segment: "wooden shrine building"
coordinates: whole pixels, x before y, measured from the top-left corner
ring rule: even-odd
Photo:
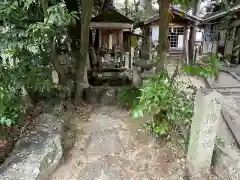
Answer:
[[[122,61],[123,58],[126,52],[131,56],[131,49],[130,40],[131,36],[127,33],[125,32],[130,32],[133,28],[133,21],[119,12],[117,11],[115,7],[111,6],[111,7],[92,18],[90,26],[90,28],[94,29],[96,34],[95,36],[94,45],[95,50],[97,54],[101,56],[104,62],[113,62],[111,63]]]
[[[216,12],[210,14],[204,17],[201,26],[204,30],[203,53],[209,53],[207,52],[217,53],[221,54],[223,57],[233,64],[240,64],[240,3],[235,3],[237,4],[232,4],[228,9],[220,10]]]
[[[169,29],[168,39],[169,41],[169,51],[170,55],[182,56],[186,56],[187,52],[188,36],[188,30],[189,26],[193,26],[197,25],[197,23],[201,21],[201,19],[187,13],[173,6],[171,6],[171,12],[172,12],[170,20]],[[140,22],[138,26],[136,27],[140,27],[142,31],[142,34],[147,37],[143,39],[142,51],[142,55],[146,57],[146,55],[148,59],[152,59],[152,51],[153,43],[158,40],[159,32],[159,20],[159,15],[157,12],[157,14],[151,17],[144,21]]]

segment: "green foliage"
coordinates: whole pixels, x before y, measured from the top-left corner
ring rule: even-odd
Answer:
[[[35,61],[33,60],[31,55],[27,51],[23,52],[23,50],[21,53],[11,52],[13,56],[11,57],[13,58],[17,55],[17,59],[13,59],[13,64],[7,63],[1,60],[0,67],[1,70],[0,79],[1,84],[0,89],[0,116],[2,119],[1,123],[5,122],[4,119],[11,120],[12,122],[16,122],[20,115],[26,110],[27,106],[23,100],[22,88],[24,87],[27,90],[35,92],[39,92],[40,96],[50,92],[55,88],[56,88],[49,76],[49,71],[47,68],[43,68],[43,65],[38,63],[38,61],[41,62],[41,59],[37,59],[35,55]],[[20,59],[24,59],[24,61],[20,61]]]
[[[141,94],[140,90],[138,88],[134,88],[134,87],[132,88],[124,88],[120,89],[118,98],[119,100],[120,105],[124,107],[133,107],[137,104],[139,99],[138,98]]]
[[[149,118],[148,122],[146,123],[146,127],[152,132],[159,136],[169,136],[173,131],[181,129],[182,127],[188,130],[190,127],[191,119],[193,115],[194,99],[194,95],[196,91],[196,87],[190,86],[183,82],[174,80],[174,77],[169,77],[168,73],[162,73],[157,76],[150,79],[146,82],[140,90],[140,96],[136,107],[133,108],[131,113],[134,119],[135,118],[143,116],[148,116]],[[204,59],[202,63],[195,66],[186,66],[182,69],[190,74],[207,78],[208,77],[216,76],[218,72],[219,64],[219,57],[214,54],[207,54]]]
[[[181,5],[184,6],[188,6],[192,1],[193,0],[173,0],[173,4]]]
[[[150,79],[146,82],[140,90],[141,91],[141,95],[138,102],[137,106],[133,109],[131,113],[134,118],[140,117],[146,115],[150,117],[150,119],[147,123],[147,127],[158,136],[165,136],[170,134],[171,130],[179,124],[185,124],[187,128],[190,124],[193,113],[193,96],[186,93],[180,89],[181,83],[180,83],[169,77],[167,73],[162,73],[157,76]]]
[[[20,114],[26,110],[26,107],[22,101],[22,100],[19,95],[18,97],[19,91],[11,87],[1,87],[0,90],[0,125],[5,125],[9,126],[15,123],[18,119]]]
[[[45,14],[40,2],[33,0],[4,0],[0,2],[0,44],[0,68],[1,72],[0,77],[0,125],[10,125],[17,122],[21,114],[24,113],[28,105],[24,100],[22,89],[24,88],[27,92],[27,94],[37,94],[41,97],[45,97],[49,95],[59,87],[53,84],[51,77],[51,61],[52,51],[51,46],[53,38],[57,41],[62,41],[62,37],[67,37],[67,26],[70,24],[76,24],[75,19],[78,19],[78,12],[68,12],[64,3],[58,3],[52,0]],[[61,87],[60,90],[65,89],[67,87]]]
[[[219,58],[216,54],[213,54],[209,53],[211,54],[206,54],[206,55],[202,63],[196,64],[195,66],[187,65],[184,67],[183,68],[184,71],[192,75],[198,76],[206,78],[216,76],[218,72],[220,59]]]

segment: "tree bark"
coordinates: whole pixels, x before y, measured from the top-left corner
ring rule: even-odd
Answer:
[[[128,0],[125,0],[125,15],[128,16]]]
[[[49,44],[49,48],[51,49],[51,61],[54,68],[58,74],[59,82],[60,85],[64,84],[66,79],[64,71],[64,69],[60,66],[59,61],[57,57],[56,46],[56,37],[52,37]],[[46,0],[42,0],[40,1],[43,11],[45,19],[48,15],[47,11],[48,7],[48,1]]]
[[[76,56],[77,53],[78,55],[79,50],[77,46],[77,39],[80,39],[80,34],[79,30],[81,30],[81,23],[80,18],[81,20],[80,14],[81,13],[77,14],[79,15],[79,21],[78,19],[74,19],[76,20],[76,24],[75,25],[73,24],[69,25],[68,29],[69,35],[71,39],[71,49],[72,51],[75,55]],[[79,4],[78,4],[77,0],[65,0],[66,6],[69,12],[75,11],[79,12]],[[73,58],[77,59],[77,57],[75,57]]]
[[[169,23],[169,18],[170,20],[169,12],[169,8],[172,0],[158,0],[159,6],[159,35],[157,53],[157,57],[156,68],[155,72],[156,74],[165,70],[164,65],[165,67],[165,60],[167,55],[168,49],[168,41]]]
[[[102,6],[102,11],[104,11],[110,8],[111,7],[113,7],[113,0],[104,0],[103,7]]]
[[[53,66],[56,71],[58,75],[59,80],[59,84],[62,85],[64,84],[66,80],[66,76],[64,72],[64,68],[62,67],[61,66],[59,62],[59,59],[57,58],[56,45],[56,39],[54,36],[52,39],[52,42],[50,42],[51,50],[51,61],[53,65]]]
[[[152,15],[153,15],[152,0],[144,0],[144,4],[145,16],[148,17]]]
[[[81,3],[81,11],[82,15],[81,22],[82,26],[81,27],[81,33],[80,52],[80,60],[76,60],[76,73],[75,92],[75,105],[77,106],[81,104],[83,90],[89,86],[87,76],[86,65],[88,48],[89,44],[89,37],[90,25],[92,14],[92,10],[94,2],[94,0],[82,0]]]
[[[195,50],[194,49],[196,37],[197,28],[194,24],[194,26],[191,26],[190,29],[188,48],[189,61],[190,65],[193,65],[195,63],[194,54]],[[200,10],[200,6],[201,0],[193,0],[193,15],[198,16]]]

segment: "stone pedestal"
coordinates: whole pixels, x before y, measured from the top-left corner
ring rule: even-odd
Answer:
[[[215,91],[210,93],[211,94],[206,94],[203,89],[198,89],[196,96],[194,110],[194,114],[191,127],[191,131],[188,149],[187,158],[188,171],[189,175],[192,179],[205,179],[208,174],[210,170],[215,141],[218,125],[220,117],[220,112],[222,107],[223,97],[219,93]]]
[[[133,86],[139,88],[141,85],[141,81],[140,72],[139,68],[135,67],[133,67],[132,80]]]

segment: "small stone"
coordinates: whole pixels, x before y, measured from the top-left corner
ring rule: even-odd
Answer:
[[[177,164],[179,164],[181,162],[180,159],[177,159]]]
[[[170,175],[173,173],[169,170],[168,173]]]
[[[185,162],[185,159],[183,158],[180,160],[183,162]]]

